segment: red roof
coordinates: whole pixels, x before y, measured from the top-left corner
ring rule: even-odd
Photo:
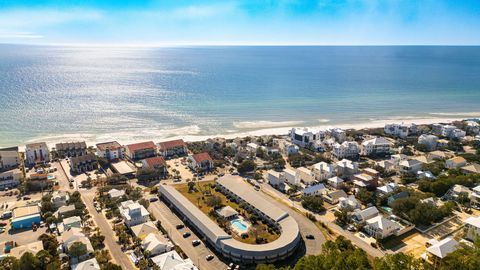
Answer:
[[[127,145],[127,149],[128,148],[130,152],[134,152],[147,149],[155,149],[155,144],[151,141],[147,141],[149,142],[145,142],[133,144]]]
[[[200,163],[206,160],[209,160],[210,162],[214,162],[213,161],[209,154],[207,153],[209,152],[202,152],[204,153],[200,153],[192,155],[193,159],[197,162],[195,163]]]
[[[159,145],[160,150],[166,150],[179,147],[186,147],[186,143],[181,139],[177,140],[175,140],[163,142],[160,142]]]
[[[148,167],[153,168],[153,167],[166,166],[166,163],[163,157],[157,156],[158,157],[154,157],[146,158],[145,161],[148,165]]]

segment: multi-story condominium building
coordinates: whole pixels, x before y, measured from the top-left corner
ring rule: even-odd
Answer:
[[[418,144],[424,145],[427,149],[431,151],[436,149],[437,145],[437,142],[439,138],[437,136],[429,134],[423,134],[419,136],[418,140]]]
[[[37,164],[48,162],[50,161],[49,149],[46,143],[44,142],[39,142],[41,143],[37,143],[27,144],[26,147],[25,152],[26,158],[26,162],[28,166],[33,166]]]
[[[337,143],[333,145],[333,148],[332,153],[338,160],[346,158],[354,159],[358,158],[360,151],[358,144],[354,141],[346,141],[340,144]]]
[[[90,153],[81,156],[71,157],[70,160],[70,168],[72,173],[78,174],[94,170],[98,168],[97,158],[95,154]]]
[[[144,223],[150,220],[149,213],[145,208],[145,207],[137,202],[133,202],[132,200],[128,200],[128,201],[121,202],[120,208],[120,212],[124,220],[126,226],[131,227],[140,224]]]
[[[312,166],[312,170],[315,176],[315,179],[318,181],[322,181],[329,178],[333,177],[336,173],[335,169],[333,165],[325,162],[321,162],[317,163]]]
[[[121,145],[116,141],[110,141],[112,142],[108,142],[96,144],[97,150],[97,156],[110,160],[123,159],[124,155],[124,147]]]
[[[12,188],[18,186],[22,177],[22,172],[17,168],[8,171],[0,172],[0,189],[3,190],[6,188]]]
[[[125,155],[131,160],[137,160],[155,156],[156,154],[157,149],[155,144],[151,141],[150,141],[145,142],[132,144],[127,145],[125,149]]]
[[[331,129],[327,129],[327,133],[337,141],[335,142],[341,143],[345,141],[346,139],[346,132],[344,129],[338,128],[329,128]]]
[[[71,157],[81,156],[86,154],[87,152],[87,146],[85,142],[81,142],[74,142],[60,143],[56,144],[55,150],[60,158]]]
[[[189,156],[188,159],[188,166],[193,170],[197,171],[201,170],[206,171],[213,169],[214,165],[213,166],[213,161],[208,152],[204,152],[202,153],[194,154]]]
[[[166,173],[167,171],[167,166],[166,162],[163,157],[159,156],[155,156],[157,157],[152,157],[144,159],[141,161],[143,166],[142,167],[142,168],[149,169],[155,169],[159,170],[163,173]]]
[[[6,148],[0,149],[0,171],[2,170],[14,168],[18,167],[20,163],[19,153],[18,151],[18,147],[8,147],[10,148]]]
[[[158,143],[158,148],[159,154],[165,157],[180,156],[185,155],[188,153],[187,144],[181,139],[177,140],[175,140],[163,142]]]
[[[375,137],[377,138],[370,139],[363,142],[362,143],[362,154],[367,156],[370,155],[386,154],[390,153],[390,148],[392,144],[391,142],[386,139],[382,137]]]
[[[386,124],[384,128],[384,130],[385,134],[404,139],[408,137],[409,135],[413,135],[417,133],[417,126],[413,123],[409,125],[403,123],[399,124],[393,123],[395,124]]]
[[[292,128],[290,131],[290,137],[293,143],[294,143],[302,147],[305,147],[310,145],[314,142],[318,140],[323,140],[325,137],[325,133],[322,131],[306,128]]]
[[[466,136],[466,132],[460,129],[453,125],[433,124],[432,127],[432,132],[433,134],[446,137],[450,139],[461,139]]]

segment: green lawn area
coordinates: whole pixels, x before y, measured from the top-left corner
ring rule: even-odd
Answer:
[[[197,182],[195,186],[197,191],[193,192],[189,192],[188,184],[183,184],[175,185],[175,188],[215,222],[219,223],[214,215],[211,215],[213,208],[207,205],[207,201],[209,197],[216,196],[221,199],[221,204],[225,206],[229,206],[236,210],[243,217],[248,220],[250,220],[250,213],[241,208],[236,202],[229,201],[222,193],[216,191],[213,187],[214,181],[206,181],[204,182]],[[256,239],[263,239],[266,243],[276,240],[280,235],[272,231],[268,232],[268,225],[264,224],[260,219],[252,226],[249,231],[248,237],[244,239],[239,235],[232,231],[232,236],[237,240],[245,243],[254,244],[256,243]]]

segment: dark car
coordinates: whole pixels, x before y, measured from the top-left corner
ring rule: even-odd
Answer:
[[[190,232],[185,232],[183,235],[184,238],[188,238],[191,234]]]
[[[306,239],[315,239],[315,237],[313,235],[309,234],[307,236],[306,234]]]
[[[7,223],[5,222],[0,222],[0,226],[2,227],[7,226]]]
[[[27,196],[25,196],[24,195],[23,200],[30,200],[31,198]]]
[[[182,224],[177,224],[176,227],[176,229],[180,229],[184,228],[184,225]]]
[[[158,201],[158,198],[156,197],[153,197],[149,198],[150,203],[151,202],[155,202]]]
[[[210,254],[205,257],[207,261],[212,261],[210,260],[214,259],[214,256]]]
[[[192,241],[192,245],[195,247],[201,244],[200,240],[197,239]]]

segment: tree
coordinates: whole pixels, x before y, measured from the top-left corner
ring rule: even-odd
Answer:
[[[323,201],[320,197],[316,196],[303,196],[302,199],[302,205],[304,208],[316,213],[322,212],[325,211],[325,207],[323,205]]]
[[[29,252],[25,252],[21,257],[19,263],[20,269],[25,270],[35,270],[39,268],[40,263],[38,259],[31,253]]]
[[[480,239],[477,239],[473,247],[468,247],[470,246],[463,245],[455,251],[447,255],[442,261],[440,266],[440,270],[449,270],[453,269],[464,270],[475,270],[480,269]]]
[[[76,258],[77,259],[82,256],[88,253],[86,245],[81,242],[74,242],[68,249],[68,254],[72,257]]]
[[[43,234],[37,239],[43,242],[43,248],[47,251],[53,256],[56,256],[57,254],[57,248],[59,245],[59,244],[56,237],[52,235],[48,234]]]
[[[245,173],[254,171],[256,167],[255,162],[251,160],[244,160],[239,166],[238,164],[237,170],[240,174],[244,174]]]
[[[12,256],[8,256],[0,260],[0,270],[13,270],[20,269],[19,262],[20,261],[16,258]]]
[[[55,261],[55,258],[46,250],[40,250],[35,256],[37,259],[39,263],[38,266],[39,269],[45,269]]]
[[[351,212],[351,209],[347,208],[344,208],[340,210],[335,212],[334,215],[336,217],[336,221],[340,226],[344,226],[348,224],[349,218],[349,217],[348,213]]]
[[[217,208],[221,206],[222,205],[222,201],[220,197],[218,196],[211,196],[207,198],[206,203],[209,206],[213,208]]]
[[[187,183],[188,187],[188,192],[190,193],[195,191],[195,182],[191,181]]]
[[[102,269],[100,270],[122,270],[121,266],[114,264],[110,262],[108,262],[100,268]]]
[[[148,262],[146,259],[141,259],[138,264],[137,267],[141,270],[145,270],[149,269]]]
[[[140,205],[144,206],[146,209],[149,207],[150,203],[149,201],[143,198],[138,201]]]
[[[95,252],[95,257],[97,261],[100,265],[104,265],[109,262],[109,261],[111,258],[108,250],[104,249]]]
[[[433,267],[425,261],[418,259],[414,258],[413,256],[402,253],[398,253],[394,254],[388,254],[380,258],[376,258],[373,264],[375,270],[426,270],[433,269]]]
[[[104,243],[105,237],[104,235],[100,234],[100,232],[97,232],[89,237],[90,242],[91,240],[92,248],[93,246],[94,250],[101,249],[104,247]]]

